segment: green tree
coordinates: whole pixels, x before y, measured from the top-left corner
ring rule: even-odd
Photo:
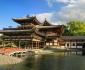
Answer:
[[[76,21],[71,21],[64,26],[64,34],[62,35],[68,35],[71,36],[69,35],[76,36],[81,36],[85,35],[85,23],[83,21],[75,20]]]
[[[64,25],[64,31],[63,35],[68,36],[72,35],[72,34],[68,28],[68,26],[66,25]]]

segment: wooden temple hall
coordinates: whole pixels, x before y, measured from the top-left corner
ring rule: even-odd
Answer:
[[[30,48],[43,48],[47,46],[51,46],[55,45],[53,46],[58,46],[59,44],[58,40],[59,38],[62,34],[63,30],[63,26],[61,25],[54,25],[50,24],[45,18],[45,21],[42,23],[37,20],[36,16],[31,16],[33,17],[20,18],[16,18],[12,19],[13,21],[19,24],[20,25],[15,28],[9,27],[10,28],[5,28],[2,30],[0,30],[0,33],[4,35],[2,35],[3,42],[3,46],[6,46],[7,42],[8,43],[12,45],[16,45],[17,47]]]

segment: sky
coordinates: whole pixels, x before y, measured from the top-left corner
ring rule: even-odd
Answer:
[[[0,0],[0,29],[6,28],[10,26],[15,27],[18,25],[18,24],[13,21],[12,18],[21,18],[26,17],[26,15],[32,16],[36,16],[37,18],[40,22],[44,22],[44,21],[46,17],[47,21],[55,25],[65,24],[66,23],[72,20],[76,20],[74,19],[85,21],[85,0]]]

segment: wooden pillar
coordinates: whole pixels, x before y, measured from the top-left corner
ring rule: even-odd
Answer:
[[[85,43],[83,43],[82,51],[82,55],[85,56]]]
[[[28,41],[27,41],[27,48],[28,50],[30,46],[30,42]],[[32,46],[32,45],[31,44],[31,46]]]
[[[58,46],[59,48],[59,42],[57,42]]]
[[[37,40],[36,42],[36,50],[37,48]]]
[[[40,42],[38,44],[40,49]]]
[[[25,41],[25,49],[27,49],[27,41]]]
[[[49,41],[49,45],[50,47],[50,43]]]
[[[32,40],[32,50],[33,48],[34,45],[33,44],[34,42]]]
[[[38,44],[38,40],[37,43],[37,50],[39,48]]]
[[[39,48],[39,41],[37,42],[38,46],[38,50]]]
[[[70,48],[71,50],[71,45],[72,43],[70,41]]]
[[[59,48],[58,38],[57,36],[57,45]]]
[[[5,46],[5,44],[3,40],[3,49]]]
[[[71,41],[70,43],[70,56],[71,54]]]
[[[21,41],[19,41],[19,49],[21,45],[20,46]]]
[[[70,47],[70,41],[69,43],[69,49]]]
[[[38,48],[38,40],[37,42],[37,50]]]
[[[76,56],[77,54],[77,42],[75,43],[76,49]]]
[[[67,42],[65,42],[65,44],[64,48],[67,49],[68,45],[67,47]]]
[[[54,40],[52,43],[53,47],[54,45]]]
[[[11,49],[12,47],[12,39],[10,43],[11,45]]]
[[[67,50],[67,43],[65,41],[64,45],[64,49]],[[67,53],[68,52],[64,51],[64,55],[67,55]]]
[[[5,44],[4,39],[2,43],[3,47],[3,54],[6,54],[4,53],[5,51]]]
[[[10,47],[12,47],[12,39],[10,35]]]
[[[53,42],[53,47],[54,45],[54,40]]]
[[[57,49],[58,47],[58,42],[54,42],[56,47]]]
[[[46,45],[44,40],[43,45],[44,43],[43,47],[44,49]]]

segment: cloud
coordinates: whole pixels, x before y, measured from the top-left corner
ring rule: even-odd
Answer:
[[[59,2],[59,3],[63,3],[68,5],[72,4],[71,5],[76,3],[77,0],[46,0],[48,4],[50,7]]]
[[[53,13],[42,13],[40,14],[36,14],[37,20],[38,18],[40,22],[44,22],[45,19],[50,22],[52,21],[50,20],[52,17]]]
[[[85,0],[47,0],[48,5],[51,7],[52,6],[53,8],[54,3],[57,4],[59,2],[63,3],[66,5],[62,7],[61,10],[57,11],[56,10],[55,8],[55,12],[52,12],[52,15],[50,19],[52,22],[56,24],[56,23],[60,24],[64,24],[72,20],[80,20],[85,21]]]
[[[54,13],[52,12],[50,13],[44,13],[36,14],[32,14],[31,16],[35,16],[36,15],[36,17],[42,24],[45,20],[46,19],[49,23],[54,24],[59,24],[57,22],[53,22],[52,18]]]
[[[70,21],[70,20],[74,20],[77,19],[77,20],[84,20],[85,19],[85,1],[84,0],[81,0],[81,1],[80,0],[75,3],[74,6],[70,6],[69,5],[64,7],[65,7],[61,9],[59,12],[54,13],[53,17],[59,17],[60,19],[59,20],[64,22],[64,21]],[[57,16],[58,14],[59,16]],[[56,15],[56,16],[55,16]],[[59,16],[60,16],[60,17]]]
[[[45,21],[45,18],[49,23],[54,24],[60,24],[60,22],[56,21],[58,22],[54,21],[57,19],[54,20],[53,14],[54,16],[54,13],[52,12],[50,13],[46,13],[36,14],[37,19],[42,23]],[[52,17],[53,17],[53,18],[52,18]]]
[[[80,20],[85,21],[85,0],[46,0],[49,6],[51,7],[52,6],[53,8],[53,5],[58,3],[59,2],[63,3],[66,5],[64,6],[63,6],[58,12],[56,8],[54,12],[47,13],[44,13],[36,14],[37,18],[42,22],[46,19],[45,18],[50,22],[53,24],[64,24],[72,20]]]

